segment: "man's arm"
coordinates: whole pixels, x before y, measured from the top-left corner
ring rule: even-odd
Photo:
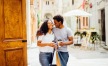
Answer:
[[[68,40],[68,42],[64,42],[64,45],[69,45],[73,44],[73,37],[68,37],[69,42]]]
[[[73,44],[73,37],[72,32],[70,28],[67,28],[67,36],[69,41],[66,42],[62,42],[61,46],[62,44],[62,46],[66,45],[70,45]]]
[[[68,37],[68,40],[70,41],[64,42],[60,42],[59,46],[60,44],[60,46],[69,45],[73,44],[73,37]]]

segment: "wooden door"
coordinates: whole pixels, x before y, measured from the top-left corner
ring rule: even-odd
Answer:
[[[27,66],[27,48],[26,44],[27,46],[26,39],[26,8],[25,10],[26,6],[26,2],[25,1],[27,0],[0,0],[0,66]]]

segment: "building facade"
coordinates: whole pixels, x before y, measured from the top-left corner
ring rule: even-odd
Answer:
[[[80,0],[82,1],[76,0],[63,0],[63,5],[64,3],[63,8],[63,13],[65,13],[71,10],[76,9],[81,9],[93,15],[89,17],[80,17],[80,21],[78,25],[80,26],[77,26],[81,29],[79,30],[84,29],[95,29],[96,32],[98,32],[101,38],[101,42],[102,40],[103,45],[108,45],[108,39],[107,34],[108,30],[105,28],[108,28],[107,24],[108,18],[107,20],[108,16],[108,0]],[[74,31],[77,31],[75,30],[76,28],[75,23],[76,25],[76,19],[74,17],[70,17],[70,18],[65,17],[69,27]]]
[[[102,41],[105,42],[105,45],[108,45],[108,39],[107,34],[108,30],[105,28],[107,28],[106,24],[107,25],[108,18],[107,20],[108,14],[108,0],[79,0],[81,1],[77,0],[35,0],[39,2],[36,3],[40,5],[37,6],[37,11],[41,12],[40,13],[40,18],[41,18],[40,20],[42,21],[46,19],[52,19],[53,16],[57,14],[61,14],[62,15],[67,12],[71,10],[78,9],[84,10],[92,14],[92,16],[88,17],[80,17],[80,19],[78,25],[79,29],[88,29],[92,28],[96,30],[101,36]],[[76,26],[76,17],[72,16],[74,17],[64,17],[65,19],[66,24],[67,22],[68,28],[69,26],[72,30],[73,31],[75,32],[77,27]]]
[[[102,44],[107,45],[108,45],[108,34],[107,36],[108,30],[105,28],[108,28],[107,24],[108,18],[107,20],[108,16],[108,0],[89,0],[90,5],[91,3],[91,8],[89,10],[90,14],[91,12],[93,17],[90,17],[90,27],[95,28],[101,36],[101,40],[105,43]]]
[[[62,0],[42,0],[41,3],[41,19],[42,21],[46,19],[52,19],[54,15],[59,14],[63,13],[62,12]],[[61,2],[61,4],[58,3]]]
[[[63,7],[62,11],[63,9],[63,14],[69,11],[77,9],[84,10],[86,11],[86,9],[88,5],[87,4],[87,0],[79,0],[81,1],[77,0],[63,0]],[[89,27],[89,17],[82,17],[80,16],[78,20],[78,27],[80,30],[83,29],[88,29]],[[73,16],[69,17],[65,17],[66,21],[68,25],[72,30],[73,31],[75,32],[77,29],[77,20],[76,16]]]

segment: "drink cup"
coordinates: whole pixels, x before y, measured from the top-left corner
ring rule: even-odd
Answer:
[[[58,40],[58,47],[61,47],[60,44],[62,41],[63,40]]]

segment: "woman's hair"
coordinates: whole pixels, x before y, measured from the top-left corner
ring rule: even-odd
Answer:
[[[46,35],[46,33],[47,33],[49,29],[48,28],[48,21],[50,20],[45,20],[38,31],[37,32],[38,37],[40,35]]]
[[[62,25],[64,20],[64,19],[61,15],[57,15],[53,17],[53,19],[59,21],[57,22],[61,21]]]

